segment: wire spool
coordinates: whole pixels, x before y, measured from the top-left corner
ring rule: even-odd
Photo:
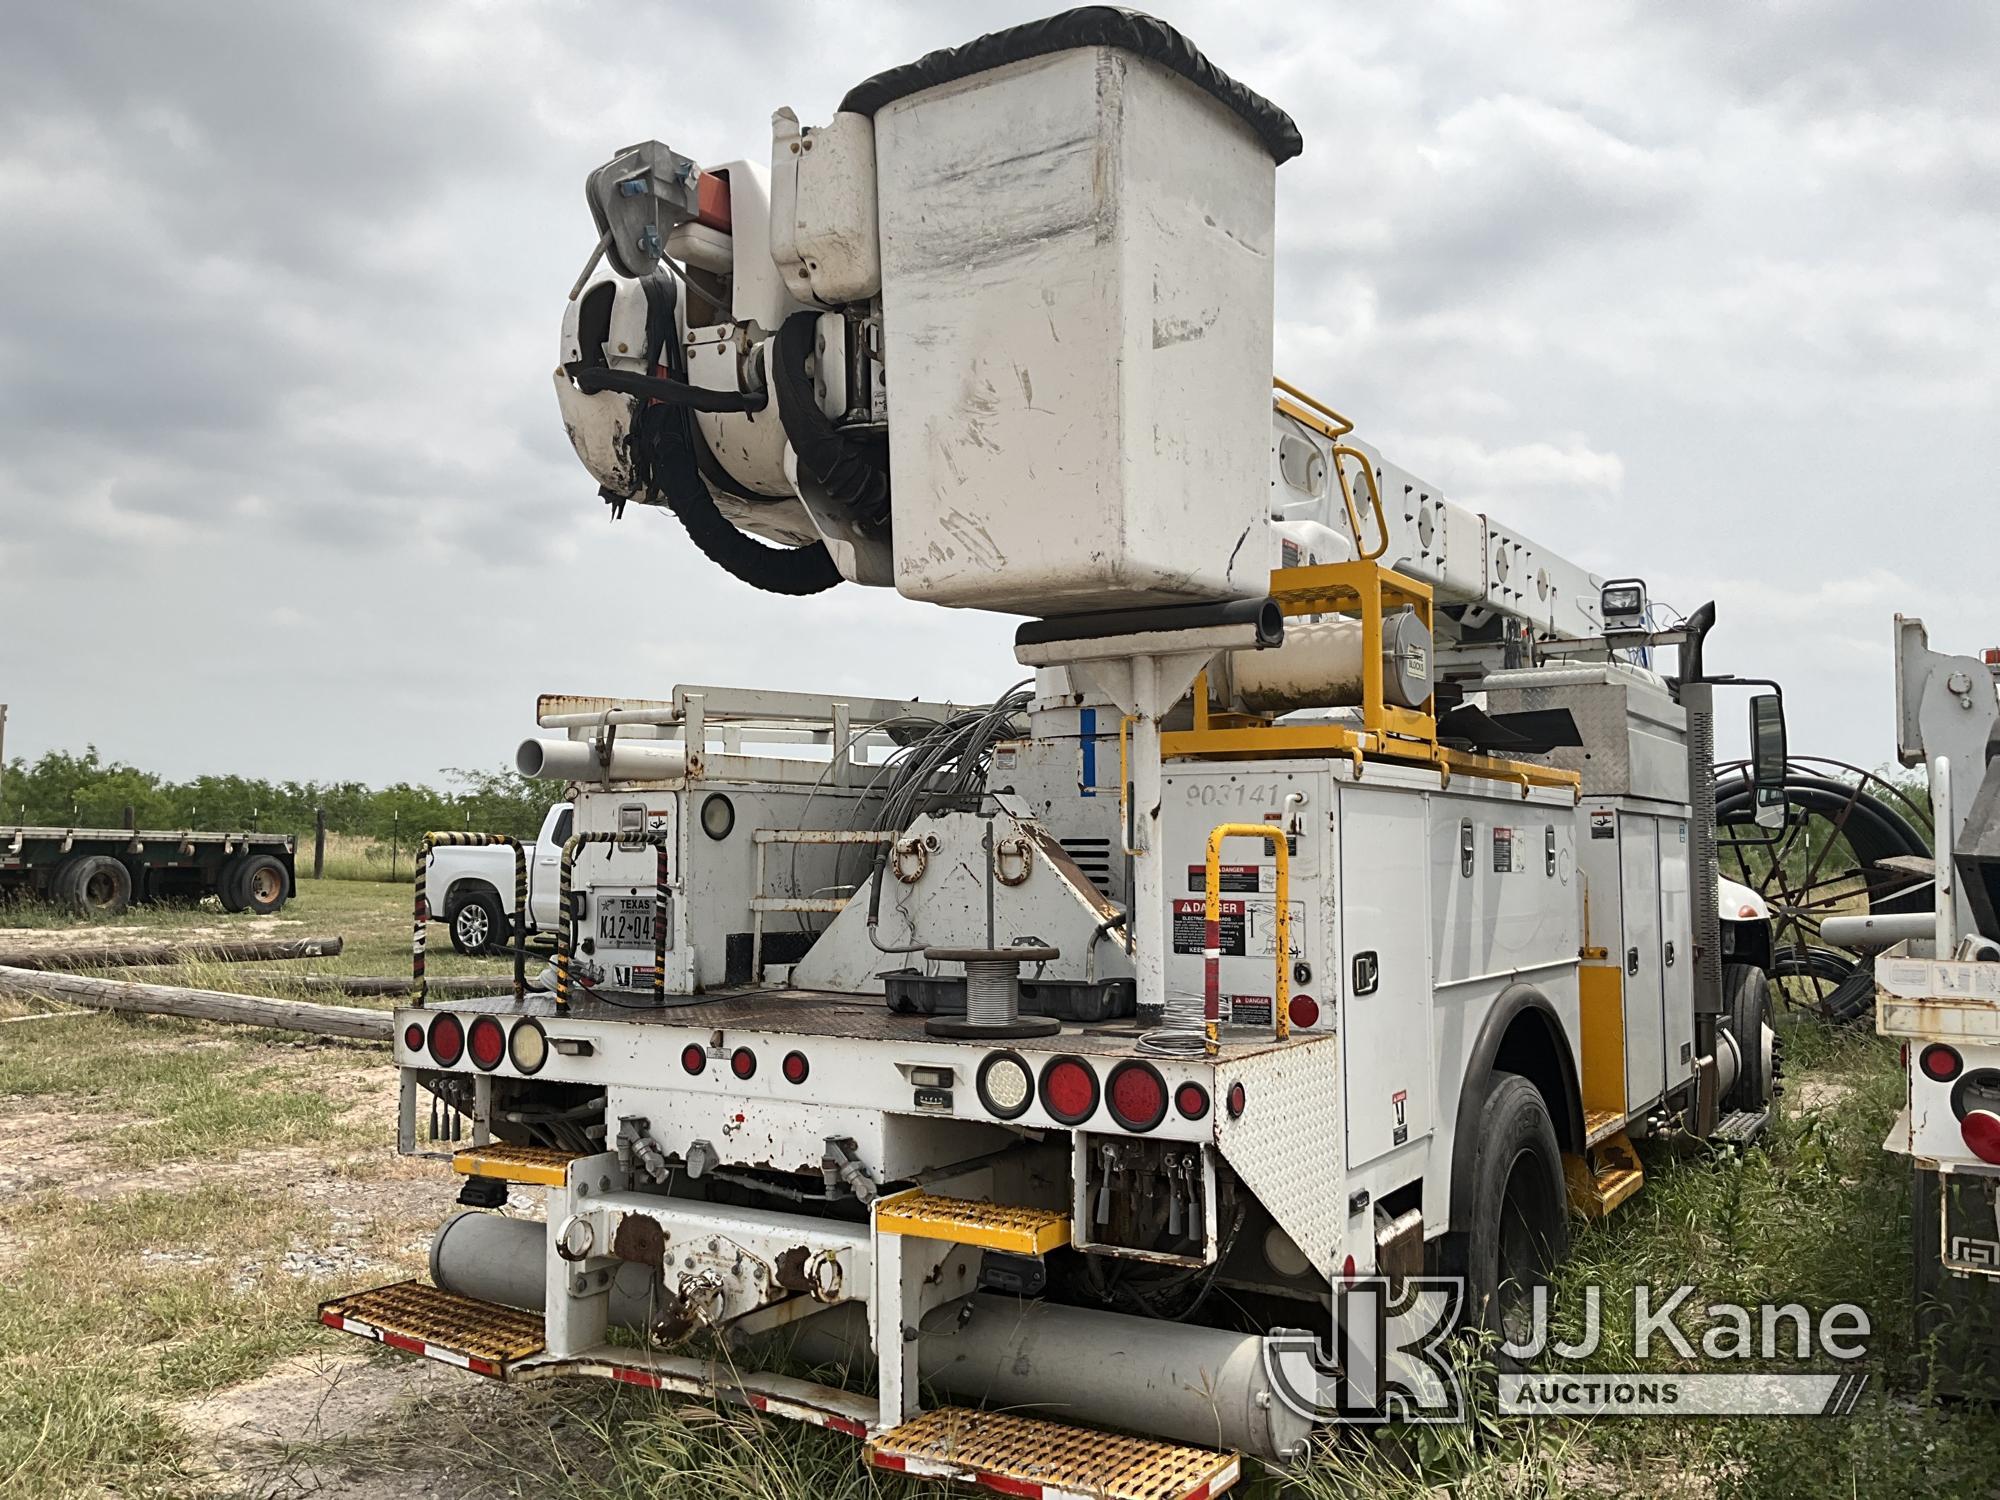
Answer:
[[[1052,1035],[1060,1030],[1061,1021],[1054,1017],[1022,1017],[1019,1012],[1019,968],[1023,962],[1046,963],[1061,957],[1058,949],[1025,945],[998,949],[930,947],[925,950],[925,957],[934,962],[959,962],[965,969],[966,1007],[965,1017],[933,1017],[925,1023],[927,1034],[958,1039],[1017,1039]]]

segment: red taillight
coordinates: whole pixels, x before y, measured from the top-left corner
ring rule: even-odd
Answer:
[[[803,1084],[809,1075],[810,1067],[808,1060],[801,1051],[787,1052],[781,1063],[781,1070],[785,1080],[794,1085]]]
[[[1984,1109],[1976,1109],[1967,1113],[1961,1123],[1961,1133],[1969,1149],[1983,1161],[2000,1165],[2000,1114]]]
[[[1230,1119],[1240,1118],[1244,1111],[1247,1100],[1245,1087],[1239,1080],[1229,1086],[1226,1096],[1226,1108]]]
[[[421,1051],[424,1047],[425,1035],[423,1027],[419,1024],[413,1022],[407,1026],[404,1035],[404,1042],[406,1050],[413,1052]]]
[[[468,1031],[467,1048],[472,1060],[478,1068],[489,1071],[497,1067],[506,1055],[506,1035],[501,1023],[491,1015],[483,1015],[474,1019]]]
[[[428,1033],[428,1050],[434,1062],[443,1067],[453,1067],[463,1055],[465,1038],[463,1026],[455,1015],[443,1012],[432,1020]]]
[[[1298,1029],[1309,1029],[1317,1024],[1320,1016],[1320,1006],[1310,995],[1299,994],[1291,997],[1287,1008],[1291,1026]]]
[[[1924,1048],[1918,1059],[1919,1068],[1927,1078],[1938,1083],[1950,1083],[1960,1075],[1963,1065],[1961,1055],[1949,1046],[1939,1043],[1934,1043]]]
[[[1114,1120],[1127,1130],[1140,1133],[1152,1130],[1164,1119],[1168,1106],[1168,1092],[1164,1080],[1150,1063],[1134,1059],[1129,1059],[1116,1065],[1110,1073],[1106,1093],[1109,1110]]]
[[[698,1076],[704,1071],[706,1064],[706,1052],[699,1044],[691,1043],[682,1049],[681,1064],[685,1072],[691,1076]]]
[[[748,1080],[756,1073],[757,1063],[754,1053],[748,1047],[738,1047],[732,1054],[730,1062],[732,1072],[738,1080]]]
[[[1059,1122],[1069,1125],[1080,1124],[1093,1114],[1098,1102],[1099,1088],[1096,1076],[1087,1063],[1074,1055],[1053,1059],[1043,1070],[1040,1083],[1041,1101],[1046,1111]]]
[[[1175,1094],[1176,1108],[1183,1117],[1190,1120],[1198,1120],[1206,1114],[1210,1105],[1209,1095],[1204,1087],[1198,1083],[1190,1081],[1180,1084]]]

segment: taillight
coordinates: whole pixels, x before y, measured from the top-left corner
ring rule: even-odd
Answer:
[[[1246,1106],[1247,1098],[1245,1087],[1241,1081],[1230,1083],[1226,1096],[1226,1110],[1231,1119],[1240,1118]]]
[[[1316,1025],[1320,1017],[1320,1006],[1310,995],[1299,994],[1291,997],[1287,1008],[1291,1026],[1297,1029],[1309,1029]]]
[[[1189,1081],[1181,1083],[1175,1092],[1175,1105],[1181,1115],[1188,1120],[1198,1120],[1208,1112],[1210,1101],[1207,1090],[1198,1082]]]
[[[690,1043],[682,1050],[681,1063],[684,1070],[689,1076],[698,1076],[705,1070],[707,1057],[704,1048],[697,1043]]]
[[[497,1067],[506,1056],[507,1047],[505,1031],[500,1022],[491,1015],[481,1015],[473,1020],[467,1035],[467,1049],[474,1064],[482,1070],[489,1071]]]
[[[1034,1080],[1027,1063],[1016,1052],[999,1051],[989,1054],[980,1064],[975,1077],[976,1092],[981,1103],[988,1112],[1001,1119],[1014,1119],[1025,1112],[1034,1099]]]
[[[509,1037],[509,1054],[514,1067],[524,1075],[531,1075],[539,1071],[546,1061],[549,1049],[546,1035],[539,1023],[530,1017],[516,1023]]]
[[[748,1080],[756,1073],[757,1061],[754,1053],[748,1047],[738,1047],[732,1054],[730,1061],[731,1071],[738,1080]]]
[[[465,1038],[462,1024],[456,1016],[449,1013],[441,1013],[431,1021],[428,1033],[428,1049],[433,1061],[442,1067],[453,1067],[463,1055]]]
[[[1968,1148],[1983,1161],[2000,1165],[2000,1114],[1984,1109],[1976,1109],[1968,1112],[1961,1122],[1961,1132]]]
[[[1164,1120],[1168,1106],[1168,1090],[1159,1072],[1149,1063],[1134,1058],[1116,1064],[1110,1073],[1106,1090],[1108,1108],[1114,1120],[1125,1129],[1138,1133],[1150,1131]]]
[[[1081,1124],[1095,1112],[1099,1096],[1098,1079],[1088,1064],[1077,1056],[1063,1056],[1052,1060],[1043,1069],[1040,1081],[1040,1095],[1043,1106],[1050,1116],[1066,1125]]]
[[[781,1070],[785,1080],[794,1085],[802,1085],[809,1075],[810,1067],[808,1060],[802,1052],[794,1050],[785,1055],[781,1063]]]
[[[1962,1058],[1956,1050],[1946,1044],[1934,1043],[1924,1048],[1918,1059],[1919,1068],[1927,1078],[1936,1083],[1950,1083],[1959,1077],[1963,1067]]]
[[[423,1027],[419,1024],[413,1022],[407,1026],[404,1035],[404,1044],[407,1051],[414,1052],[420,1051],[424,1048],[425,1036]]]

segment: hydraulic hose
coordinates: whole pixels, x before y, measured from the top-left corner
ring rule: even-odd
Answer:
[[[802,468],[835,500],[845,505],[862,525],[875,526],[888,522],[890,510],[889,476],[860,449],[842,436],[818,405],[807,363],[816,346],[818,315],[804,312],[792,315],[776,334],[770,381],[784,430]]]
[[[743,413],[763,410],[769,402],[765,392],[736,392],[695,387],[680,380],[587,365],[574,371],[572,378],[578,389],[588,395],[611,390],[693,410],[712,413]]]

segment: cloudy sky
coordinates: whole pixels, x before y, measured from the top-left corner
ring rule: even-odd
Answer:
[[[866,74],[1046,8],[1019,4],[219,5],[11,5],[0,23],[0,701],[10,701],[9,755],[85,746],[164,771],[387,780],[507,761],[542,689],[660,695],[677,680],[968,698],[1013,680],[1010,620],[938,610],[850,586],[805,602],[761,596],[705,563],[664,513],[635,510],[614,527],[566,445],[549,386],[563,298],[592,242],[580,183],[616,147],[656,136],[700,160],[765,156],[775,106],[817,122]],[[1679,608],[1717,599],[1714,666],[1787,681],[1795,747],[1879,765],[1890,757],[1890,615],[1920,612],[1949,649],[2000,643],[1993,598],[2000,344],[2000,9],[1966,4],[1531,5],[1465,0],[1416,6],[1157,6],[1217,62],[1295,115],[1307,152],[1279,170],[1278,369],[1355,416],[1364,435],[1450,493],[1605,573],[1642,573]]]

